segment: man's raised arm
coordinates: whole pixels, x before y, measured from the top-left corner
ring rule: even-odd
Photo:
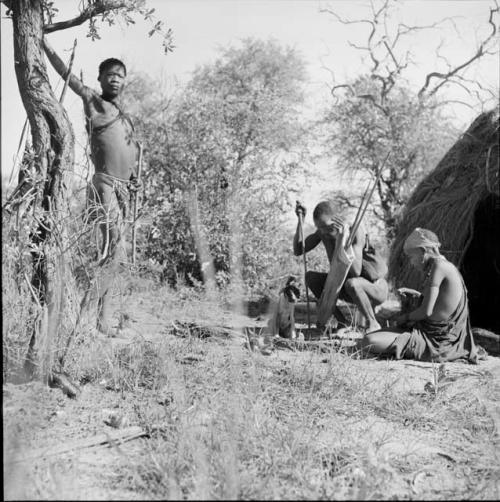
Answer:
[[[57,54],[44,37],[43,39],[43,43],[46,55],[54,68],[61,77],[65,80],[67,77],[68,69],[66,65]],[[69,82],[68,83],[70,87],[74,92],[82,97],[86,94],[87,87],[74,75],[70,74]]]

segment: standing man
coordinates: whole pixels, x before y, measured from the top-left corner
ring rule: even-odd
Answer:
[[[98,80],[102,90],[101,94],[86,86],[73,74],[69,74],[69,87],[83,99],[87,131],[90,137],[91,155],[95,170],[90,187],[90,203],[92,214],[99,225],[101,236],[101,257],[99,261],[103,273],[99,274],[98,295],[97,329],[105,334],[111,334],[110,317],[110,304],[111,282],[119,261],[118,251],[123,231],[123,220],[128,216],[130,191],[134,192],[139,189],[137,174],[138,145],[135,138],[133,125],[130,119],[120,108],[120,97],[123,90],[126,76],[126,68],[123,62],[113,57],[102,62],[99,66]],[[44,47],[47,57],[57,72],[65,80],[68,75],[68,69],[44,37]]]
[[[376,278],[368,279],[364,269],[363,254],[366,237],[364,230],[360,224],[357,231],[352,244],[354,259],[348,271],[346,280],[339,294],[339,298],[354,303],[368,321],[367,332],[378,330],[382,328],[375,317],[373,307],[382,303],[387,299],[388,291],[388,284],[383,276]],[[296,257],[315,248],[318,244],[323,243],[330,263],[333,258],[336,246],[342,244],[349,228],[346,222],[336,214],[332,201],[321,201],[315,208],[313,212],[313,218],[316,228],[315,232],[306,237],[303,250],[298,225],[293,242],[293,250]],[[308,271],[305,280],[307,288],[308,286],[318,300],[321,296],[328,274],[314,271]],[[346,320],[337,307],[334,312],[339,321],[346,325]],[[300,211],[305,218],[305,207],[299,205],[296,209],[297,216]]]

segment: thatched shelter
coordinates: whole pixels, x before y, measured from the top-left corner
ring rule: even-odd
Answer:
[[[389,261],[389,274],[396,287],[404,286],[418,288],[422,281],[417,272],[411,268],[403,253],[403,245],[406,238],[415,227],[422,227],[436,232],[442,244],[441,252],[461,270],[468,290],[471,319],[473,327],[480,327],[500,333],[500,226],[499,149],[499,113],[497,109],[479,115],[469,128],[447,153],[432,172],[422,180],[413,193],[406,207],[397,231],[397,236],[392,246]]]

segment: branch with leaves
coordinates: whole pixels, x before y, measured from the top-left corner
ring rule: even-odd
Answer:
[[[93,40],[100,39],[97,23],[99,19],[110,26],[115,24],[117,16],[122,17],[127,25],[136,23],[132,14],[142,15],[145,20],[150,22],[152,26],[148,33],[149,37],[157,34],[163,37],[162,45],[166,54],[174,50],[173,33],[171,29],[165,27],[165,23],[155,17],[155,9],[146,7],[146,0],[81,0],[79,14],[69,19],[61,21],[55,21],[58,11],[55,0],[43,0],[43,6],[44,22],[43,33],[47,34],[75,27],[89,22],[89,30],[87,36]],[[7,16],[11,15],[12,0],[1,0],[7,8]]]

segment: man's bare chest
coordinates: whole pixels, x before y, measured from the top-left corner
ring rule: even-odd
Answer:
[[[87,119],[93,127],[101,127],[117,119],[122,115],[123,115],[120,109],[116,104],[107,101],[103,99],[94,98],[85,103],[85,112]]]

